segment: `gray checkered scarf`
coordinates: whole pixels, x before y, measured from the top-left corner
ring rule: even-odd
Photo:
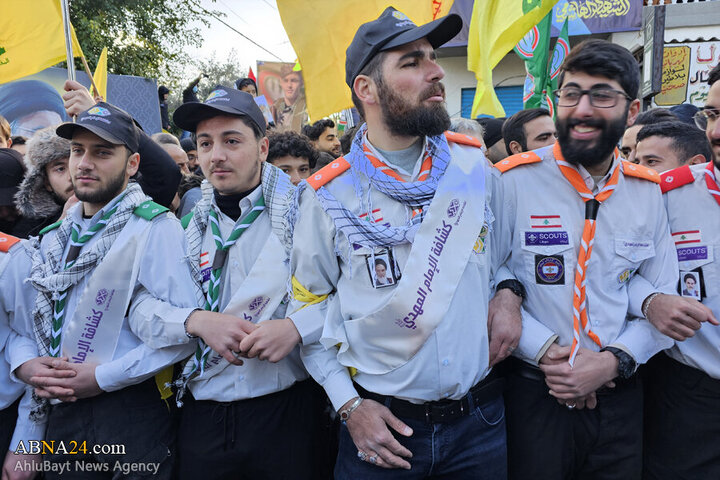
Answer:
[[[288,259],[292,245],[293,228],[297,217],[297,200],[295,196],[295,187],[288,176],[278,168],[266,162],[262,162],[261,185],[266,207],[271,221],[272,229],[286,249]],[[209,212],[213,205],[213,187],[209,181],[204,180],[201,186],[202,197],[193,210],[193,215],[185,231],[188,244],[188,250],[193,275],[198,285],[202,285],[202,274],[199,266],[203,240],[207,227]],[[198,294],[198,303],[203,306],[205,302],[204,294],[201,290]]]
[[[49,244],[44,256],[41,253],[39,238],[33,239],[32,265],[29,280],[38,291],[36,302],[33,312],[33,328],[40,356],[49,356],[49,350],[53,312],[53,303],[59,294],[75,285],[101,262],[132,215],[135,208],[150,199],[137,183],[131,182],[127,187],[115,213],[105,228],[98,233],[99,237],[93,244],[80,253],[76,261],[70,268],[63,270],[63,254],[69,241],[73,222],[69,215],[57,229],[55,236],[49,239]],[[34,418],[40,418],[46,410],[47,402],[42,402],[33,395],[34,404],[31,413]],[[83,208],[80,203],[74,208]]]
[[[433,198],[439,181],[445,171],[450,159],[449,147],[444,135],[427,137],[427,152],[432,158],[432,168],[429,176],[425,181],[401,182],[376,169],[368,159],[363,150],[363,144],[366,140],[366,124],[360,128],[353,141],[350,152],[345,158],[350,164],[355,192],[364,211],[369,213],[373,210],[370,195],[372,189],[377,190],[412,209],[422,209],[422,213],[413,217],[409,215],[404,225],[398,226],[385,225],[362,219],[348,209],[333,196],[327,188],[321,186],[316,192],[319,200],[324,209],[333,220],[337,231],[345,234],[349,243],[373,248],[391,246],[412,242],[424,216],[426,210]],[[361,180],[364,176],[369,182],[370,189],[364,190]]]

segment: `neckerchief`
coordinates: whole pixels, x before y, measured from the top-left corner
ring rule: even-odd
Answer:
[[[709,162],[704,173],[707,187],[709,192],[714,198],[720,206],[720,188],[717,183],[717,181],[714,170],[714,162]]]

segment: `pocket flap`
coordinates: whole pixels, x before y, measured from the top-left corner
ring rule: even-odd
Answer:
[[[655,250],[653,241],[648,238],[621,238],[615,237],[615,253],[633,262],[640,262],[651,257],[655,256]]]

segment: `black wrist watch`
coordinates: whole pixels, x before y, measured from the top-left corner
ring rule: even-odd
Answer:
[[[631,355],[621,349],[614,347],[606,347],[600,350],[602,351],[607,351],[613,354],[618,360],[618,377],[622,379],[629,379],[635,372],[638,365]]]
[[[526,297],[526,292],[525,288],[522,283],[517,280],[513,279],[508,279],[500,282],[496,287],[496,292],[502,289],[509,289],[516,295],[520,297],[524,300]]]

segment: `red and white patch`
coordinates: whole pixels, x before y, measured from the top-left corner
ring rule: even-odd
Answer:
[[[530,218],[531,228],[536,228],[540,229],[549,228],[562,228],[560,216],[558,215],[531,215]]]
[[[676,245],[688,244],[693,243],[701,243],[701,235],[700,230],[692,230],[690,231],[685,231],[672,233],[672,237],[675,244]]]
[[[362,220],[371,221],[369,222],[378,223],[384,220],[383,219],[383,218],[380,208],[372,210],[372,215],[370,216],[369,217],[367,212],[359,215],[359,218]]]
[[[204,252],[200,254],[200,267],[203,267],[209,263],[209,259],[207,257],[209,252]],[[207,258],[202,258],[205,257]]]

